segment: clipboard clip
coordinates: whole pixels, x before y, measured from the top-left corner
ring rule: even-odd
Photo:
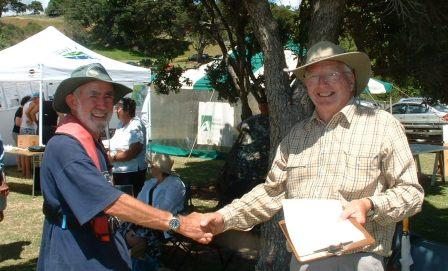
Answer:
[[[340,243],[337,245],[331,245],[325,248],[314,251],[314,253],[325,252],[327,252],[332,254],[338,256],[342,255],[343,253],[344,246],[348,245],[354,242],[352,241],[347,241],[349,242]]]

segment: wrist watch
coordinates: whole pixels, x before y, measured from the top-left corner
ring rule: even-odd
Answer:
[[[181,223],[179,217],[177,216],[173,216],[169,221],[168,223],[169,229],[173,231],[177,231],[180,227]]]

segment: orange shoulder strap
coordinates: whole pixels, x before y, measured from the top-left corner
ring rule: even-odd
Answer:
[[[97,168],[101,171],[101,169],[98,155],[96,151],[96,148],[94,140],[92,136],[86,128],[81,124],[77,118],[70,114],[68,114],[61,120],[59,125],[55,133],[58,134],[62,134],[70,136],[76,139],[80,143],[94,163]]]

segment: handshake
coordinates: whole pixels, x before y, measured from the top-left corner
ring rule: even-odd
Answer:
[[[218,234],[222,233],[224,230],[224,223],[223,216],[217,212],[203,214],[194,212],[186,216],[180,216],[179,218],[181,223],[177,233],[179,233],[196,241],[203,244],[207,244],[211,242],[213,237]]]

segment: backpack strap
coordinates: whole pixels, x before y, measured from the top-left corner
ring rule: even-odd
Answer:
[[[100,162],[97,151],[96,150],[96,146],[93,138],[89,131],[83,126],[77,118],[70,114],[67,114],[61,121],[55,133],[60,134],[67,135],[77,140],[85,150],[97,168],[101,171]]]

